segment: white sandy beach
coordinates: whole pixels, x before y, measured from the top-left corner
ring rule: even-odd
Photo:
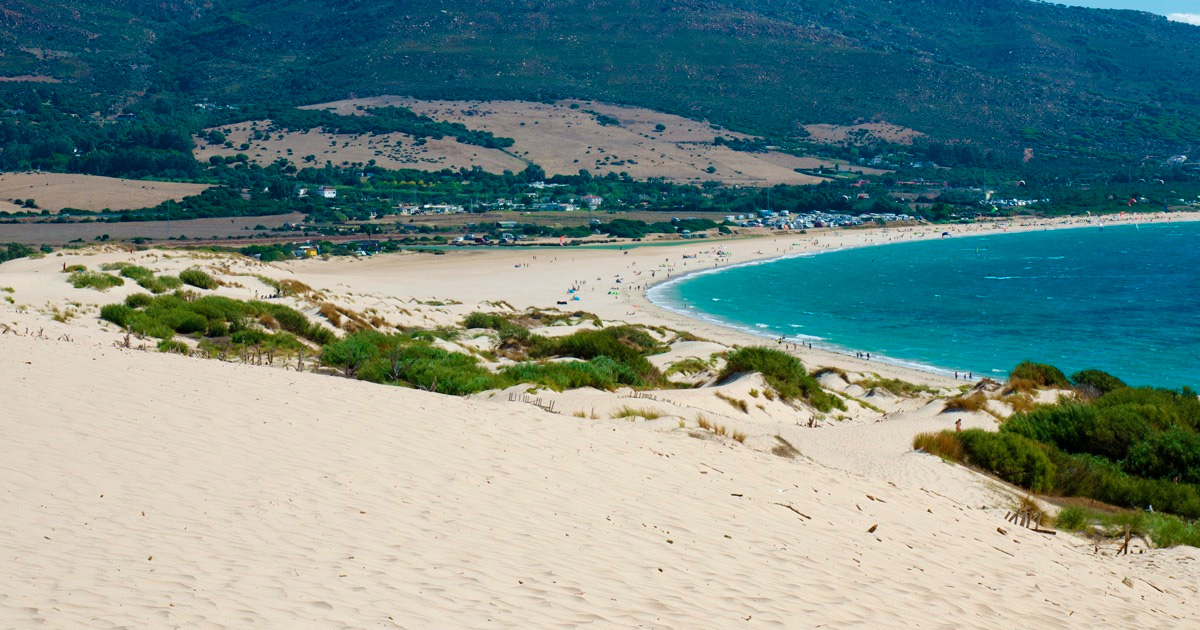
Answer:
[[[989,414],[945,414],[936,399],[891,400],[844,381],[827,385],[874,402],[883,415],[860,407],[844,421],[812,423],[816,415],[775,403],[737,416],[704,390],[672,390],[641,401],[593,390],[552,394],[567,413],[551,413],[504,397],[464,399],[292,370],[122,348],[123,332],[97,321],[97,308],[140,290],[132,284],[102,293],[66,284],[62,265],[132,261],[167,273],[198,264],[227,282],[222,294],[250,299],[268,290],[254,275],[301,280],[336,304],[379,312],[391,325],[455,325],[468,311],[534,307],[590,311],[603,319],[684,329],[711,341],[672,346],[678,358],[763,339],[659,309],[644,298],[645,286],[682,273],[805,251],[972,233],[981,227],[847,231],[621,250],[558,248],[460,251],[267,264],[217,255],[104,248],[0,264],[0,324],[0,486],[5,494],[0,513],[0,628],[509,628],[753,628],[995,628],[1016,624],[1041,628],[1181,628],[1195,623],[1194,600],[1200,592],[1200,549],[1147,549],[1139,540],[1128,557],[1069,533],[1039,534],[1004,521],[1016,494],[987,477],[911,449],[912,434],[953,426],[996,426]],[[876,373],[953,390],[955,379],[815,349],[799,351],[806,366]],[[748,433],[745,443],[696,433],[693,420],[699,410]],[[611,419],[607,411],[630,402],[677,415],[654,421]],[[777,435],[797,448],[794,459],[771,454]],[[1056,222],[1008,226],[1009,230],[1063,227]],[[755,385],[745,378],[726,387],[736,392]]]

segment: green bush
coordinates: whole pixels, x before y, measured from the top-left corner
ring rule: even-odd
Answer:
[[[1053,489],[1056,493],[1069,496],[1085,496],[1114,505],[1142,509],[1152,506],[1156,510],[1193,518],[1200,517],[1200,493],[1194,485],[1157,479],[1147,479],[1126,474],[1116,463],[1099,457],[1088,455],[1072,455],[1050,448],[1048,452],[1055,466],[1055,477]]]
[[[379,353],[379,348],[363,334],[352,334],[344,338],[325,345],[322,350],[321,361],[323,365],[340,368],[347,377],[355,377],[363,365]]]
[[[218,281],[207,273],[197,269],[189,269],[182,271],[179,275],[179,279],[184,283],[202,289],[216,289],[219,285]]]
[[[634,370],[606,356],[601,356],[586,362],[575,361],[569,362],[553,362],[541,363],[525,362],[505,367],[500,374],[509,384],[524,383],[541,385],[559,391],[588,387],[605,390],[612,390],[620,386],[641,386],[645,383]]]
[[[1124,458],[1130,445],[1144,438],[1151,430],[1138,411],[1125,406],[1101,409],[1096,406],[1070,402],[1057,405],[1040,407],[1029,412],[1015,415],[1003,424],[1000,431],[1020,435],[1042,442],[1052,444],[1068,452],[1077,453],[1088,453],[1116,460]]]
[[[582,330],[557,339],[535,337],[532,355],[539,357],[570,357],[585,360],[607,357],[631,370],[645,384],[661,382],[661,373],[646,359],[645,355],[659,352],[665,349],[644,330],[631,326],[615,326],[599,330]]]
[[[103,292],[111,288],[125,285],[122,278],[107,273],[99,272],[76,271],[71,273],[67,280],[76,288],[92,288]]]
[[[378,336],[375,343],[383,342],[384,346],[375,356],[362,367],[360,378],[375,382],[399,384],[450,395],[465,395],[499,387],[501,383],[497,375],[480,366],[475,358],[456,352],[451,352],[420,342],[413,342],[398,336]]]
[[[153,302],[153,298],[151,295],[143,293],[134,293],[126,297],[125,301],[125,305],[131,308],[144,308]]]
[[[137,311],[125,304],[111,304],[101,307],[100,312],[101,319],[111,322],[125,329],[137,314]]]
[[[182,280],[179,277],[167,275],[160,275],[155,277],[155,282],[162,287],[163,287],[164,291],[179,289],[183,284]]]
[[[1089,525],[1093,518],[1093,512],[1085,508],[1077,506],[1070,506],[1061,509],[1056,518],[1057,525],[1059,529],[1074,531],[1078,531],[1083,529]]]
[[[1145,526],[1150,537],[1155,546],[1162,548],[1184,545],[1195,547],[1200,547],[1200,521],[1186,522],[1176,516],[1158,513],[1146,514],[1145,521]]]
[[[1180,480],[1192,484],[1200,484],[1200,435],[1178,427],[1172,427],[1164,431],[1155,433],[1132,446],[1120,467],[1128,473],[1142,477],[1157,479]]]
[[[1116,390],[1128,387],[1123,381],[1105,372],[1098,370],[1083,370],[1072,375],[1070,380],[1074,383],[1075,387],[1090,398],[1095,398]]]
[[[121,276],[137,281],[154,277],[153,276],[153,272],[144,267],[133,265],[128,265],[121,267],[120,272]]]
[[[1049,365],[1026,361],[1017,365],[1010,373],[1010,380],[1024,380],[1031,381],[1040,387],[1049,388],[1069,388],[1070,384],[1067,378],[1059,369]]]
[[[1022,436],[1010,433],[994,433],[978,429],[970,429],[957,434],[969,460],[972,464],[991,471],[1007,481],[1040,492],[1053,488],[1055,468],[1042,446],[1038,442]]]
[[[190,354],[190,350],[186,343],[178,341],[164,339],[157,344],[157,348],[160,352],[175,353],[186,355]]]
[[[726,379],[735,374],[750,372],[759,372],[785,402],[797,399],[806,400],[820,411],[827,412],[835,408],[845,410],[845,402],[822,389],[815,379],[807,373],[799,360],[788,354],[773,348],[757,347],[739,348],[730,354],[719,378]]]

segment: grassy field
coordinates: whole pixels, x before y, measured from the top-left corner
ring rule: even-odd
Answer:
[[[17,204],[13,201],[34,199],[37,208],[57,212],[65,208],[98,211],[106,209],[119,210],[143,208],[156,205],[170,199],[175,200],[202,192],[209,186],[198,184],[132,180],[74,174],[47,173],[0,173],[0,213],[30,210]]]

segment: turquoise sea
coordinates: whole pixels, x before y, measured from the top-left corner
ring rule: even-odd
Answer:
[[[775,338],[782,336],[845,352],[870,352],[873,359],[944,372],[971,371],[977,376],[1004,377],[1016,363],[1026,359],[1056,365],[1068,374],[1087,367],[1107,371],[1133,384],[1173,387],[1200,385],[1200,223],[1094,227],[965,237],[849,249],[751,264],[685,276],[651,289],[650,299],[672,310]]]

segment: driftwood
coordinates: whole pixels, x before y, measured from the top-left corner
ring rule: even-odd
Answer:
[[[801,512],[789,504],[776,502],[772,504],[782,506],[807,520],[811,520],[813,518]]]

